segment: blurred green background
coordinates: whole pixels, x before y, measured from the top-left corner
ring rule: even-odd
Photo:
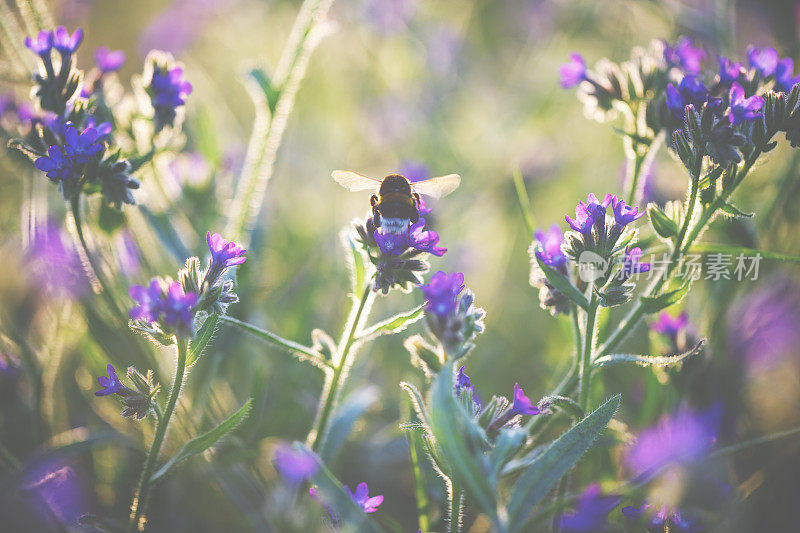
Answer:
[[[339,0],[329,12],[330,33],[315,52],[297,97],[246,262],[239,273],[241,303],[231,307],[235,316],[308,344],[314,327],[338,336],[347,311],[349,280],[339,231],[368,210],[368,193],[349,193],[330,180],[331,169],[348,169],[377,177],[422,163],[432,175],[460,173],[463,184],[452,196],[435,202],[432,224],[449,253],[432,261],[432,270],[461,271],[486,313],[486,329],[466,366],[481,395],[509,394],[517,380],[534,399],[549,393],[568,366],[572,347],[568,319],[552,317],[539,308],[537,291],[528,285],[530,236],[523,222],[511,175],[521,169],[538,227],[559,223],[587,193],[619,193],[624,164],[622,142],[609,125],[587,120],[573,93],[558,87],[558,67],[573,50],[583,53],[590,65],[599,59],[626,60],[632,46],[646,46],[651,39],[690,35],[713,52],[743,59],[747,43],[775,46],[782,55],[797,56],[799,6],[789,1],[537,1]],[[0,155],[0,247],[7,263],[0,284],[0,317],[5,350],[26,343],[43,365],[42,391],[22,381],[0,382],[0,439],[21,460],[64,442],[93,443],[70,451],[69,459],[83,479],[87,505],[93,513],[124,518],[142,458],[142,425],[120,418],[116,403],[93,397],[94,380],[111,360],[119,369],[152,366],[145,343],[93,310],[91,300],[54,302],[38,297],[23,268],[20,206],[35,196],[42,219],[63,220],[64,202],[42,174],[6,154]],[[77,65],[89,69],[94,49],[101,45],[126,51],[128,59],[119,77],[125,87],[150,48],[170,49],[185,65],[185,76],[193,85],[184,126],[187,153],[202,153],[211,171],[203,172],[182,156],[176,166],[166,155],[155,166],[174,186],[168,203],[144,170],[136,201],[170,217],[190,251],[203,255],[205,230],[221,231],[252,124],[252,105],[240,78],[253,63],[273,70],[300,5],[297,1],[249,0],[102,1],[76,0],[53,4],[56,22],[87,31]],[[247,423],[211,457],[195,458],[156,489],[150,519],[156,531],[308,531],[321,527],[323,512],[310,503],[294,516],[285,516],[280,483],[271,464],[273,446],[281,440],[304,439],[312,422],[322,380],[320,371],[237,331],[224,328],[192,371],[167,451],[199,429],[210,427],[252,396],[256,406]],[[730,331],[741,330],[750,295],[779,286],[790,306],[798,306],[797,267],[763,262],[758,282],[699,282],[685,305],[696,331],[712,340],[703,366],[692,379],[677,384],[644,368],[606,372],[595,396],[623,391],[621,418],[635,432],[674,407],[681,396],[724,399],[739,416],[731,423],[733,440],[784,429],[800,423],[800,348],[792,345],[778,367],[754,373],[734,357]],[[345,484],[369,481],[370,491],[387,497],[376,518],[391,531],[417,530],[407,444],[399,425],[408,415],[400,380],[421,383],[423,375],[411,366],[401,341],[422,326],[414,325],[409,333],[381,338],[361,352],[345,391],[373,401],[331,466]],[[744,221],[718,221],[704,238],[800,256],[798,157],[782,143],[737,194],[737,205],[758,215]],[[791,531],[800,461],[797,440],[738,456],[728,475],[737,491],[744,482],[751,491],[724,531]],[[135,208],[125,210],[144,262],[137,271],[117,275],[117,297],[127,305],[126,286],[177,271],[183,260],[166,252]],[[687,180],[678,162],[662,149],[655,164],[656,188],[663,199],[681,199]],[[594,452],[573,485],[624,478],[604,452]],[[421,303],[420,293],[381,296],[372,314],[378,319]],[[33,397],[40,397],[45,421],[38,442],[25,414]],[[94,240],[110,260],[119,257],[119,237],[94,228]],[[624,345],[630,351],[648,351],[650,339],[643,326]],[[29,82],[1,76],[3,90],[25,97]],[[169,381],[172,357],[158,355],[161,384]],[[467,514],[469,531],[485,531],[488,525]],[[430,494],[443,499],[441,483],[430,474]],[[619,313],[603,317],[613,324]]]

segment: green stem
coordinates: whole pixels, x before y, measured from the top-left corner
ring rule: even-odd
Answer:
[[[218,318],[223,322],[236,326],[254,335],[260,339],[299,356],[322,368],[331,368],[331,364],[327,361],[314,349],[284,338],[276,334],[248,323],[241,321],[227,315],[222,315]]]
[[[461,517],[462,509],[463,491],[459,485],[451,479],[448,496],[449,500],[449,518],[448,533],[459,533],[461,529]]]
[[[596,317],[599,304],[599,300],[592,287],[589,309],[587,311],[586,327],[584,332],[583,351],[580,363],[579,382],[579,404],[585,413],[588,405],[591,381],[591,372],[592,350],[595,343],[597,333],[596,328]]]
[[[643,165],[647,152],[640,152],[635,146],[633,149],[635,153],[633,158],[627,157],[628,163],[629,174],[626,178],[625,189],[626,187],[626,196],[628,205],[634,205],[636,198],[639,181]]]
[[[163,414],[156,427],[155,435],[142,472],[136,497],[133,502],[134,509],[128,527],[129,532],[136,531],[144,516],[150,489],[150,481],[156,466],[159,453],[178,399],[182,387],[186,364],[187,348],[187,340],[178,337],[177,342],[178,354],[174,380],[168,401]]]
[[[422,468],[422,460],[416,442],[416,437],[411,433],[415,430],[410,430],[408,434],[408,439],[410,458],[411,461],[418,520],[419,531],[426,532],[430,530],[430,520],[428,515],[430,506],[428,496],[425,485],[424,474]]]
[[[356,333],[368,315],[375,294],[371,289],[370,284],[366,283],[361,297],[356,307],[355,303],[337,348],[337,352],[332,372],[327,372],[318,414],[313,427],[308,436],[307,442],[313,451],[319,452],[323,447],[331,415],[338,402],[343,386],[354,360],[355,353],[351,350],[353,346]]]

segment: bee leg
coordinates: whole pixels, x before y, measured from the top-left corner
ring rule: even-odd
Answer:
[[[379,200],[379,199],[377,195],[372,195],[370,199],[370,203],[373,208],[378,204]]]
[[[373,221],[376,227],[380,227],[380,212],[377,208],[377,207],[373,206],[372,211],[373,217]]]
[[[421,200],[420,196],[417,192],[413,192],[412,195],[413,198],[415,202],[415,205],[418,206],[421,202]]]

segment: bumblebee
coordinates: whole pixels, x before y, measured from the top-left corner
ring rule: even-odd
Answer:
[[[458,187],[460,183],[460,178],[457,174],[453,174],[412,182],[400,174],[391,174],[380,180],[349,171],[336,170],[332,174],[333,179],[342,186],[352,191],[371,190],[377,189],[377,193],[372,196],[370,201],[372,208],[373,220],[376,227],[382,228],[391,233],[402,233],[408,230],[409,226],[419,220],[420,194],[437,198],[447,195]]]

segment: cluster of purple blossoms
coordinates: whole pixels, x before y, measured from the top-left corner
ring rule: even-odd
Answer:
[[[57,145],[49,146],[48,155],[37,158],[34,163],[37,169],[44,172],[53,182],[57,182],[65,190],[73,190],[83,175],[84,166],[94,160],[99,159],[105,150],[96,128],[88,127],[80,135],[72,125],[65,128],[64,137],[65,144],[63,148]]]
[[[653,513],[654,507],[648,500],[644,500],[640,507],[630,506],[623,507],[621,511],[625,517],[638,523],[643,523],[648,530],[661,531],[667,530],[679,533],[695,533],[705,529],[699,520],[686,518],[679,508],[672,509],[664,503],[655,513]]]
[[[388,255],[400,255],[410,249],[431,254],[437,257],[443,256],[447,249],[438,246],[439,238],[437,233],[426,228],[426,222],[424,218],[420,217],[417,222],[410,225],[407,231],[397,233],[381,230],[383,229],[375,229],[373,233],[373,237],[377,245],[382,253]]]
[[[82,42],[84,34],[83,30],[79,28],[71,35],[64,26],[60,26],[52,31],[44,30],[40,31],[35,39],[29,36],[25,40],[25,46],[38,55],[43,58],[49,58],[51,50],[55,49],[64,57],[68,57],[75,53]]]
[[[570,308],[570,301],[564,294],[556,289],[548,280],[538,263],[539,261],[545,265],[555,270],[564,276],[568,275],[567,258],[562,249],[564,238],[562,232],[557,224],[553,224],[548,231],[538,230],[534,232],[534,240],[529,250],[531,257],[531,269],[529,279],[530,284],[539,290],[540,305],[542,309],[548,309],[553,315],[569,313]]]
[[[77,91],[80,84],[80,73],[74,70],[73,56],[82,42],[83,38],[83,29],[77,29],[72,35],[62,25],[52,31],[46,30],[41,30],[35,38],[28,36],[25,40],[25,46],[38,56],[41,61],[41,71],[34,75],[36,86],[34,93],[39,99],[40,106],[43,110],[52,112],[59,116],[63,115],[69,103]],[[52,53],[53,49],[57,52],[60,59],[59,72],[56,74]]]
[[[185,105],[186,99],[193,89],[191,83],[183,79],[183,68],[175,64],[170,56],[162,60],[156,58],[151,60],[152,73],[145,89],[150,98],[151,104],[154,110],[155,131],[159,132],[165,127],[170,127],[174,125],[178,109]]]
[[[211,259],[204,276],[203,287],[210,287],[216,284],[220,277],[227,268],[243,264],[246,260],[245,254],[247,250],[235,242],[224,239],[220,234],[207,232],[206,240],[211,254]]]
[[[191,336],[193,332],[193,309],[197,302],[197,296],[194,292],[185,293],[180,283],[172,281],[163,282],[155,277],[148,286],[134,285],[129,290],[130,297],[138,303],[130,311],[130,319],[143,321],[149,324],[157,324],[165,326],[167,330],[175,330],[180,336]]]
[[[439,271],[431,277],[429,283],[418,285],[425,297],[426,324],[430,332],[444,347],[447,353],[453,355],[462,350],[470,343],[475,336],[483,332],[484,328],[483,319],[485,315],[484,310],[473,305],[475,295],[470,291],[465,289],[463,273],[447,274],[443,271]]]
[[[588,485],[579,498],[574,510],[559,517],[559,529],[565,533],[600,533],[610,530],[607,521],[609,513],[620,503],[620,496],[602,494],[599,484],[593,483]]]
[[[642,217],[644,212],[639,212],[638,208],[629,206],[615,195],[607,194],[601,202],[595,195],[590,193],[586,202],[580,201],[575,210],[575,219],[565,214],[565,220],[571,228],[581,236],[582,246],[580,251],[589,250],[599,254],[607,259],[613,251],[620,237],[628,225]],[[612,206],[613,222],[607,223],[606,218],[609,205]]]
[[[151,400],[159,388],[154,386],[152,380],[152,373],[148,373],[148,377],[141,376],[132,366],[128,370],[128,377],[131,378],[138,390],[133,390],[122,383],[113,365],[107,364],[107,376],[98,376],[97,381],[101,389],[95,392],[95,396],[106,396],[114,394],[118,395],[126,407],[121,413],[123,417],[132,417],[138,420],[145,419],[151,407]]]
[[[721,407],[716,405],[703,412],[695,412],[683,407],[672,414],[664,417],[654,426],[641,432],[635,443],[626,453],[626,463],[636,474],[652,474],[673,463],[689,463],[702,458],[716,442],[718,428],[720,423]]]

